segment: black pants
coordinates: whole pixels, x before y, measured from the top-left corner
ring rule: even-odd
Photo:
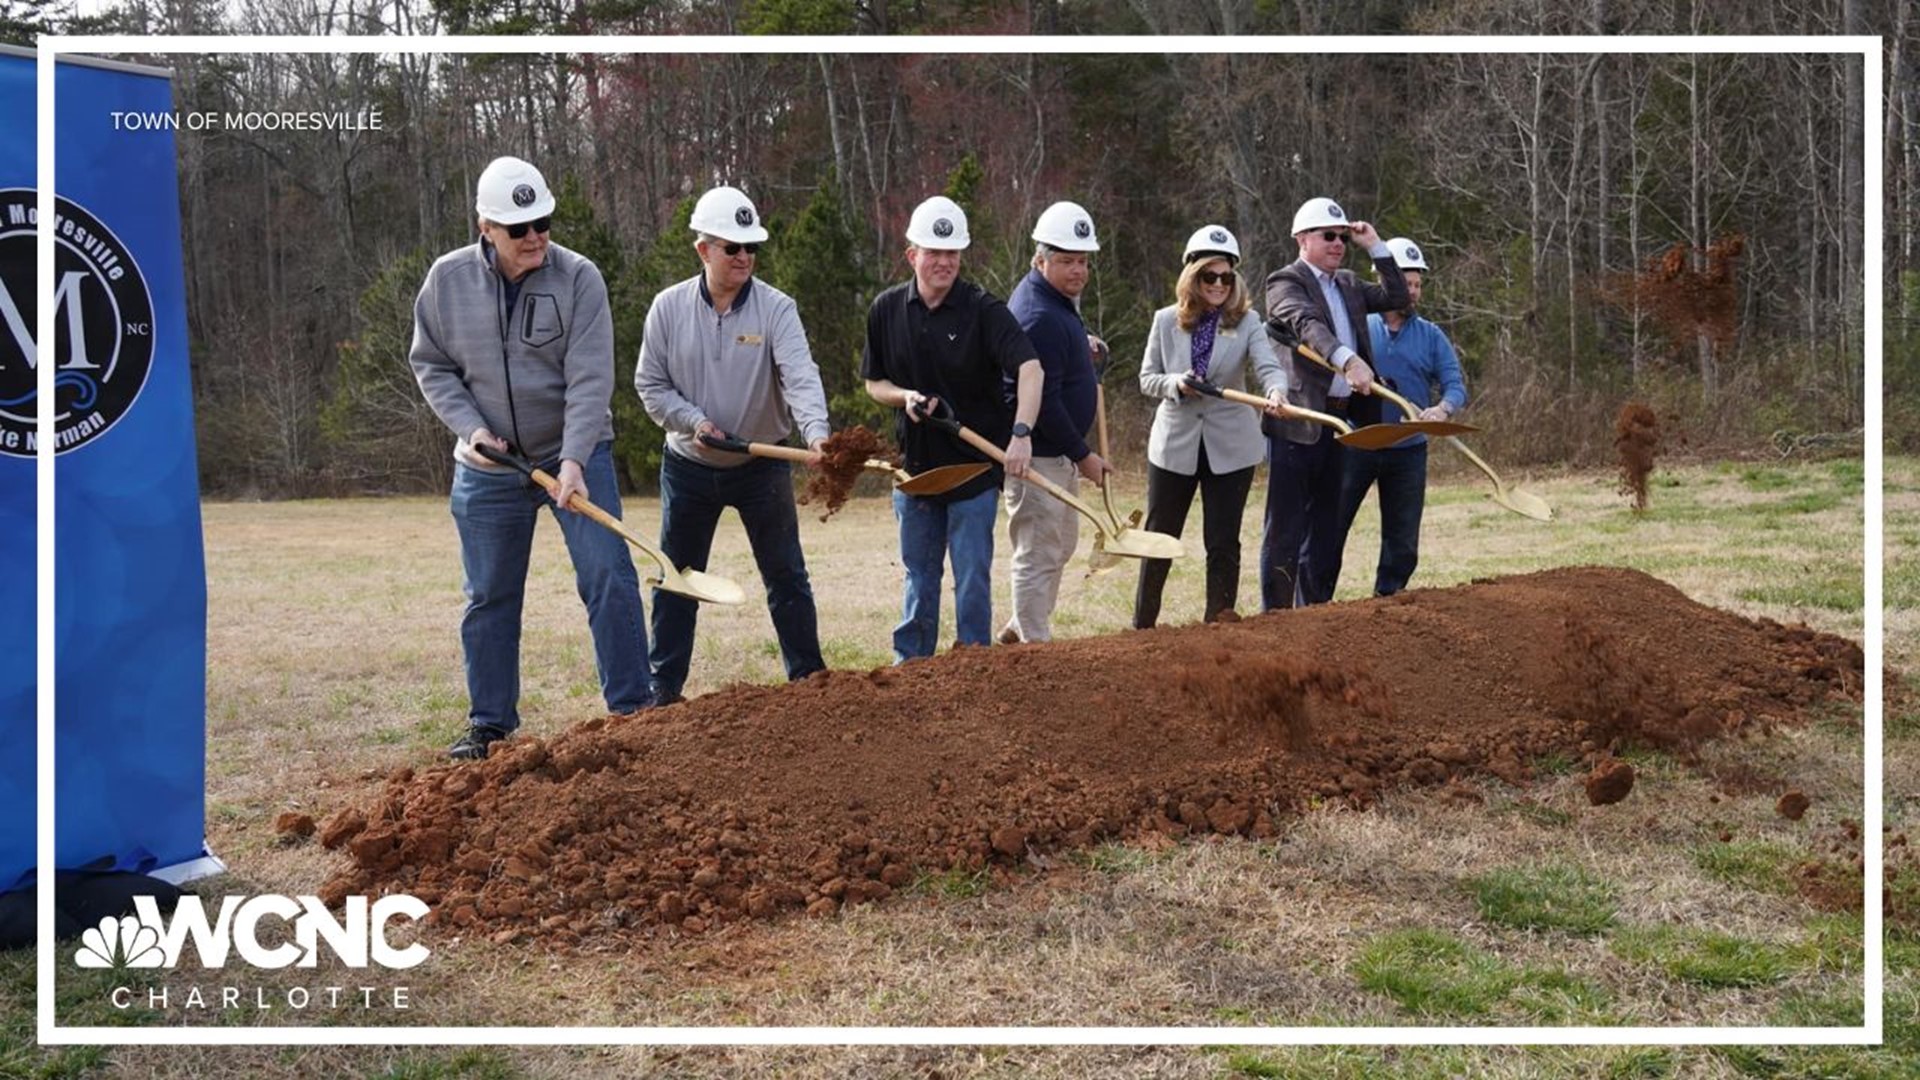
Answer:
[[[1144,526],[1147,530],[1180,536],[1197,489],[1203,494],[1203,537],[1206,554],[1205,620],[1211,622],[1235,607],[1240,567],[1240,526],[1254,471],[1253,466],[1223,474],[1213,473],[1202,446],[1195,475],[1183,475],[1148,464],[1147,505]],[[1151,628],[1158,619],[1164,585],[1170,569],[1171,560],[1142,560],[1137,588],[1133,624],[1135,628]]]
[[[1261,577],[1263,610],[1273,610],[1327,602],[1332,598],[1339,567],[1339,495],[1346,448],[1337,442],[1332,428],[1322,428],[1315,443],[1299,445],[1280,435],[1269,439],[1270,482],[1263,535]]]

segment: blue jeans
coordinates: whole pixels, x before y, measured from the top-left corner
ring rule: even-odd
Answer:
[[[1370,486],[1377,484],[1381,523],[1381,544],[1374,587],[1375,595],[1391,595],[1406,587],[1417,565],[1420,524],[1423,514],[1427,467],[1427,443],[1414,446],[1348,454],[1341,485],[1339,538],[1344,541]]]
[[[800,542],[798,522],[790,468],[785,461],[757,457],[736,468],[714,468],[669,451],[664,454],[660,476],[662,507],[660,546],[668,561],[683,569],[706,570],[719,517],[728,506],[736,510],[745,529],[765,590],[770,614],[789,680],[798,680],[825,668],[819,644],[816,608]],[[693,599],[656,589],[653,596],[653,677],[658,695],[667,700],[681,695],[691,665],[699,603]]]
[[[1351,456],[1329,428],[1323,428],[1313,444],[1300,444],[1278,435],[1269,438],[1270,483],[1265,514],[1260,577],[1264,610],[1327,602],[1332,598],[1339,557],[1338,503],[1343,459]]]
[[[546,492],[518,472],[481,470],[456,463],[450,502],[460,538],[467,604],[461,626],[471,724],[510,733],[518,727],[519,659],[522,607],[535,527],[542,506],[552,512],[562,531],[574,569],[578,592],[587,609],[602,693],[610,713],[632,712],[653,703],[647,633],[637,574],[624,541],[581,514],[560,511]],[[582,470],[592,501],[617,517],[622,512],[609,441],[596,446]],[[550,474],[558,471],[557,461],[541,463]]]
[[[988,645],[991,639],[991,569],[999,491],[991,487],[970,498],[944,503],[893,492],[893,506],[899,526],[901,558],[906,571],[902,619],[893,632],[895,663],[933,655],[938,647],[943,564],[950,555],[955,579],[956,635],[958,645]]]

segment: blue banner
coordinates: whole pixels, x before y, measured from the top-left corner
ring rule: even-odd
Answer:
[[[205,577],[199,506],[173,132],[117,123],[114,113],[173,114],[172,89],[164,75],[63,62],[56,69],[55,341],[36,360],[56,367],[57,455],[55,467],[56,859],[60,869],[101,866],[151,872],[190,863],[204,854]],[[34,417],[33,367],[3,353],[0,370],[0,453],[30,468]],[[0,190],[0,221],[32,220],[32,150],[14,160],[9,142],[8,169],[27,172],[25,184]],[[32,62],[0,55],[0,65],[23,70],[29,94],[11,116],[32,115]],[[0,863],[0,889],[33,864],[30,845],[24,866]],[[31,771],[31,753],[8,759],[7,767]]]
[[[0,818],[10,825],[0,831],[0,892],[14,887],[35,864],[36,777],[36,478],[33,458],[0,452],[0,572],[5,574],[8,617],[0,622]],[[32,222],[14,222],[0,215],[0,381],[5,382],[0,397],[14,398],[33,375],[25,365],[25,349],[30,347],[35,308],[34,233]],[[0,126],[0,189],[32,191],[35,184],[36,145],[35,72],[32,54],[0,53],[0,115],[10,119]]]

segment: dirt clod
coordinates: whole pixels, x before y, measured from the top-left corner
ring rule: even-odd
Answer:
[[[312,836],[316,832],[317,826],[311,815],[287,810],[276,817],[273,828],[276,835],[304,838]]]
[[[1589,802],[1596,806],[1616,804],[1625,799],[1632,789],[1635,781],[1635,771],[1630,763],[1616,759],[1607,759],[1599,763],[1585,780],[1584,785]]]
[[[1363,808],[1393,787],[1426,784],[1463,792],[1543,758],[1711,739],[1803,720],[1837,698],[1858,698],[1864,655],[1852,642],[1704,607],[1657,580],[1632,571],[1589,566],[1244,618],[1240,623],[1171,627],[1008,649],[964,649],[878,672],[830,671],[793,685],[732,687],[624,722],[589,721],[548,737],[506,740],[484,761],[423,767],[327,821],[321,841],[345,851],[322,897],[413,893],[433,908],[432,925],[507,941],[574,947],[593,937],[697,935],[747,918],[818,917],[887,899],[914,880],[951,873],[1001,877],[1070,849],[1116,840],[1154,848],[1210,833],[1272,836],[1283,817],[1328,801]],[[1632,768],[1610,756],[1588,787],[1598,804],[1626,795]]]
[[[872,458],[897,465],[899,457],[880,436],[863,426],[856,425],[833,433],[822,443],[822,459],[813,467],[804,490],[798,501],[803,505],[819,504],[824,507],[819,520],[825,521],[842,507],[850,496],[855,483],[865,471],[865,463]]]
[[[1616,416],[1615,448],[1619,456],[1619,493],[1632,496],[1634,511],[1646,511],[1648,504],[1648,480],[1661,447],[1658,417],[1650,407],[1641,402],[1627,402]]]
[[[1776,804],[1776,811],[1780,816],[1793,821],[1800,821],[1810,805],[1811,799],[1799,789],[1792,789],[1781,795]]]

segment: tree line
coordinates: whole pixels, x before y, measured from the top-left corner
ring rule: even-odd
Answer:
[[[616,321],[618,455],[627,486],[652,487],[661,443],[630,386],[651,295],[696,270],[686,218],[694,198],[717,182],[745,188],[773,231],[759,274],[797,298],[839,425],[880,422],[856,375],[868,301],[906,273],[901,233],[913,204],[942,191],[969,209],[974,240],[964,272],[1004,296],[1025,270],[1033,219],[1049,202],[1069,197],[1091,210],[1104,242],[1084,302],[1087,321],[1115,346],[1108,380],[1117,433],[1144,436],[1149,402],[1128,392],[1153,309],[1169,302],[1184,237],[1204,222],[1233,227],[1256,280],[1294,257],[1287,225],[1301,200],[1326,193],[1391,234],[1417,238],[1434,265],[1424,306],[1459,343],[1486,449],[1516,463],[1610,460],[1613,413],[1630,398],[1650,402],[1678,442],[1737,452],[1857,437],[1864,398],[1864,245],[1884,243],[1888,438],[1916,429],[1920,401],[1919,100],[1912,76],[1912,11],[1898,0],[1820,0],[1795,7],[1700,0],[1596,0],[1565,6],[1505,0],[1376,0],[1291,6],[1260,0],[974,0],[942,5],[881,0],[237,0],[135,0],[78,23],[54,0],[0,0],[0,25],[110,32],[223,34],[884,33],[1884,34],[1886,236],[1863,237],[1861,58],[1843,54],[1358,53],[1243,53],[206,55],[133,58],[172,68],[180,110],[381,112],[381,131],[180,133],[179,153],[198,429],[206,491],[266,495],[445,488],[450,439],[422,402],[405,361],[413,297],[432,257],[473,238],[472,182],[489,158],[509,152],[538,163],[560,194],[554,239],[595,259],[609,279]]]

